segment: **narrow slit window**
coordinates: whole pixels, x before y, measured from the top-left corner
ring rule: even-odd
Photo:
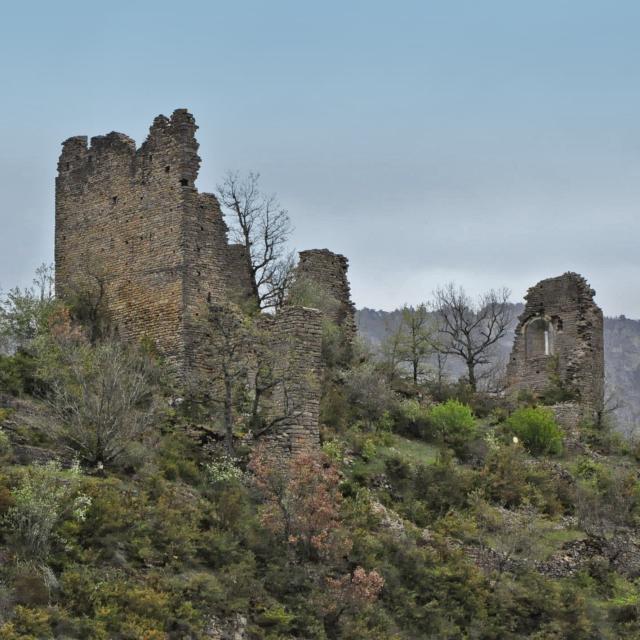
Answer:
[[[544,346],[545,354],[546,356],[550,355],[549,330],[545,330],[544,333]]]

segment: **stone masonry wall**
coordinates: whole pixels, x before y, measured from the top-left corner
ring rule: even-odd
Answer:
[[[290,306],[279,311],[272,322],[271,331],[274,349],[279,355],[280,369],[278,375],[284,380],[275,390],[273,401],[273,414],[286,416],[269,437],[270,446],[286,455],[308,452],[319,447],[320,439],[319,430],[320,392],[322,333],[322,313],[318,310],[295,306]]]
[[[529,289],[525,299],[526,303],[516,328],[513,348],[507,370],[507,382],[512,392],[526,390],[536,395],[543,395],[550,385],[558,383],[572,396],[581,408],[585,418],[597,419],[603,407],[604,379],[603,319],[601,310],[594,301],[594,291],[583,277],[575,273],[568,272],[561,276],[544,280]]]
[[[174,364],[181,379],[186,380],[193,374],[206,380],[216,365],[211,346],[211,328],[206,326],[209,304],[243,306],[252,296],[247,257],[243,246],[227,244],[227,229],[217,199],[212,194],[199,193],[195,186],[200,164],[195,119],[185,109],[178,109],[169,118],[157,116],[144,143],[137,149],[134,141],[126,135],[114,132],[88,140],[83,135],[64,141],[56,181],[56,222],[55,239],[56,291],[63,296],[98,273],[105,280],[106,302],[112,324],[123,339],[133,341],[146,337],[153,339],[160,351]],[[270,438],[273,445],[286,454],[318,448],[322,327],[320,310],[291,306],[272,317],[264,316],[284,381],[273,392],[273,413],[286,415]],[[346,275],[346,259],[324,250],[305,252],[301,260],[312,276],[324,282],[342,305],[337,321],[352,326],[353,312]]]
[[[326,249],[305,250],[299,253],[299,262],[297,268],[297,276],[308,280],[319,287],[338,303],[334,307],[326,312],[333,321],[344,329],[347,337],[354,337],[356,332],[355,315],[355,308],[350,296],[350,287],[347,275],[348,267],[348,259],[342,255],[336,254]]]
[[[214,195],[198,193],[195,184],[200,164],[194,117],[181,108],[169,118],[157,116],[146,140],[138,150],[133,140],[120,132],[92,138],[89,146],[85,136],[71,138],[63,143],[56,182],[56,226],[55,241],[56,287],[62,295],[89,272],[98,270],[107,277],[107,304],[116,328],[124,339],[137,339],[145,335],[154,339],[159,349],[183,371],[190,367],[198,340],[198,319],[207,300],[219,301],[246,296],[247,272],[242,273],[237,248],[227,245],[227,228]]]

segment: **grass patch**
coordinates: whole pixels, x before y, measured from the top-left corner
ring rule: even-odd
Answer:
[[[437,446],[420,440],[411,439],[400,436],[394,434],[391,446],[383,449],[380,452],[382,456],[399,455],[406,461],[413,465],[424,464],[428,465],[435,463],[439,450]]]
[[[585,539],[587,534],[579,530],[575,529],[550,529],[544,532],[540,552],[539,560],[547,560],[560,551],[565,543]]]
[[[398,458],[411,467],[415,468],[420,465],[430,465],[436,461],[439,449],[435,445],[393,434],[388,436],[389,444],[379,445],[366,457],[357,459],[352,468],[353,477],[364,483],[377,476],[385,474],[387,460]]]

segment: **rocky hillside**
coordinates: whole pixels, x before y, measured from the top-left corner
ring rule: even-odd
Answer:
[[[640,637],[640,447],[608,430],[586,426],[568,438],[545,407],[508,407],[497,394],[469,393],[462,385],[441,385],[437,401],[422,402],[431,389],[399,369],[391,373],[363,353],[352,359],[340,345],[337,325],[324,325],[320,395],[321,435],[307,451],[281,455],[254,429],[269,418],[268,410],[253,416],[260,378],[249,375],[243,359],[231,352],[226,366],[235,373],[235,392],[224,406],[214,385],[181,387],[173,372],[148,344],[124,344],[111,332],[91,341],[90,327],[76,320],[78,308],[58,301],[15,295],[0,318],[0,331],[21,349],[0,356],[0,640],[464,640],[635,640]],[[384,314],[362,312],[361,318],[379,338],[384,337]],[[622,352],[635,325],[622,322],[614,333]]]

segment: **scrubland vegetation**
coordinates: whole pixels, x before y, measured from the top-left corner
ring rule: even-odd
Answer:
[[[640,516],[639,444],[616,435],[607,424],[582,426],[578,442],[569,442],[548,409],[524,397],[514,405],[499,394],[475,390],[477,379],[452,381],[426,363],[434,331],[407,307],[404,327],[375,355],[359,342],[346,349],[337,326],[325,326],[321,454],[276,461],[251,430],[256,424],[254,393],[239,376],[233,380],[232,424],[222,404],[186,396],[150,343],[124,346],[97,315],[88,313],[81,296],[65,304],[52,297],[46,270],[41,272],[38,287],[6,296],[0,322],[4,353],[0,357],[0,639],[17,640],[56,638],[151,640],[222,638],[291,639],[607,639],[640,637],[640,549],[635,538]],[[234,455],[230,457],[228,443],[230,423]]]

